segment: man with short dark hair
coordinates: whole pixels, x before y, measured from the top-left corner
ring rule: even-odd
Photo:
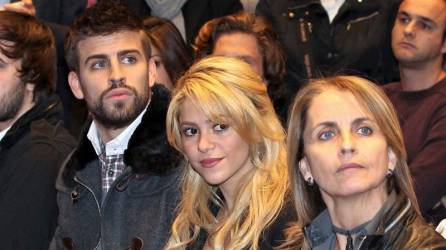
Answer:
[[[401,81],[384,86],[386,91],[397,111],[403,131],[408,157],[408,163],[414,179],[415,188],[422,212],[428,221],[438,223],[440,219],[446,218],[445,200],[441,197],[446,195],[446,186],[443,182],[446,178],[446,72],[443,68],[444,58],[446,51],[445,31],[446,27],[446,0],[403,0],[399,8],[392,34],[392,49],[399,63]]]
[[[167,240],[180,194],[180,156],[167,142],[165,131],[165,116],[170,98],[169,91],[161,85],[154,85],[156,66],[150,56],[150,45],[141,20],[125,7],[113,1],[101,1],[81,14],[70,29],[65,46],[66,58],[70,68],[69,83],[72,91],[77,98],[84,99],[92,119],[81,136],[79,146],[67,160],[56,183],[60,213],[58,224],[51,248],[56,249],[162,249]]]
[[[63,161],[74,147],[74,141],[63,127],[60,101],[52,92],[55,80],[55,46],[52,34],[49,28],[31,16],[7,11],[0,11],[0,219],[1,223],[0,232],[0,244],[2,249],[47,249],[56,225],[57,213],[56,192],[54,184],[58,171]]]

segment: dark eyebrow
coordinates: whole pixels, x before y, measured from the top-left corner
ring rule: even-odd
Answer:
[[[88,57],[87,57],[84,63],[87,64],[90,60],[97,59],[107,59],[108,56],[105,54],[94,54],[96,55],[92,55]],[[127,50],[119,51],[118,54],[119,57],[124,55],[134,53],[140,55],[141,55],[140,51],[136,49],[131,49]]]
[[[312,130],[316,129],[315,128],[323,126],[323,127],[327,127],[332,128],[337,127],[337,124],[335,122],[328,121],[319,123],[315,126],[314,126]],[[364,122],[368,121],[372,122],[370,121],[372,120],[366,117],[358,117],[360,118],[356,118],[352,123],[355,127],[356,126]]]
[[[244,55],[240,55],[242,56],[236,56],[236,58],[241,60],[249,64],[251,64],[255,61],[254,60],[252,57]]]
[[[104,54],[97,54],[89,56],[85,59],[84,65],[85,64],[87,64],[90,60],[99,59],[105,59],[108,57]]]
[[[335,122],[325,121],[327,122],[322,122],[317,124],[317,125],[312,128],[312,132],[313,131],[317,128],[322,126],[323,127],[327,127],[332,128],[337,127],[336,123]]]
[[[426,22],[434,26],[436,26],[436,24],[433,20],[426,17],[420,16],[418,18],[425,22]]]
[[[131,49],[127,50],[119,51],[118,54],[119,57],[124,55],[134,53],[140,55],[141,55],[140,51],[135,49]]]
[[[412,17],[410,14],[405,11],[398,12],[400,13],[398,14],[403,15],[409,17],[418,19],[424,22],[427,22],[428,23],[436,26],[436,23],[431,19],[427,17],[423,16],[416,16]]]
[[[366,117],[359,117],[361,118],[357,118],[351,123],[355,126],[356,126],[365,122],[372,122],[372,120]]]
[[[180,127],[185,126],[195,126],[197,125],[193,122],[185,121],[180,123]]]

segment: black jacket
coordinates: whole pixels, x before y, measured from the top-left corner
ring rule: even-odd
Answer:
[[[242,6],[239,0],[188,0],[182,8],[182,13],[184,18],[186,33],[186,40],[188,44],[192,43],[202,25],[213,18],[219,17],[234,13],[242,10]],[[37,15],[45,21],[53,22],[66,25],[70,25],[78,15],[84,11],[87,4],[87,0],[34,0],[36,3]],[[151,15],[151,9],[144,0],[120,0],[140,17],[143,18]]]
[[[101,166],[96,153],[86,134],[89,126],[83,135],[78,147],[69,158],[61,171],[56,183],[60,213],[58,224],[50,249],[94,249],[100,242],[103,250],[145,249],[154,250],[162,249],[168,238],[175,209],[180,197],[181,155],[170,146],[166,140],[165,127],[166,112],[170,99],[169,91],[161,85],[155,85],[152,89],[152,95],[150,104],[139,125],[131,136],[127,149],[124,153],[125,170],[111,186],[105,197],[102,197],[101,172]]]
[[[396,198],[394,202],[389,204],[380,219],[376,221],[372,220],[372,223],[378,225],[373,233],[364,234],[359,234],[354,242],[355,250],[364,250],[401,249],[411,249],[415,250],[420,249],[446,249],[446,240],[439,234],[435,231],[433,227],[425,222],[422,217],[418,216],[411,204],[409,200],[400,194]],[[305,227],[305,235],[313,249],[326,249],[327,243],[329,237],[334,237],[331,229],[332,227],[330,220],[326,218],[328,213],[325,211],[319,216],[309,225]]]
[[[0,142],[0,249],[47,249],[55,228],[57,216],[56,192],[54,185],[58,171],[63,161],[74,147],[74,140],[62,126],[61,117],[60,103],[57,97],[51,96],[46,99],[41,99],[35,106],[16,121]]]
[[[319,0],[260,0],[256,10],[257,14],[264,16],[271,21],[277,32],[281,43],[287,56],[287,73],[285,80],[289,103],[299,88],[310,78],[343,73],[361,75],[383,84],[399,78],[396,60],[393,57],[390,40],[391,32],[400,0],[346,0],[339,10],[334,20],[330,23],[326,12]]]
[[[285,231],[290,225],[289,223],[293,223],[297,221],[297,216],[296,211],[290,197],[287,197],[284,205],[275,219],[268,227],[263,230],[262,234],[258,243],[258,250],[272,250],[279,246],[286,240]],[[197,241],[191,244],[187,248],[187,250],[201,250],[204,246],[208,237],[208,233],[203,229],[201,229]],[[219,209],[216,205],[211,203],[209,207],[215,217],[218,213]]]

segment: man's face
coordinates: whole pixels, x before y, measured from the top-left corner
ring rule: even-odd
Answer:
[[[4,123],[14,118],[16,118],[23,105],[24,98],[25,94],[25,84],[23,84],[19,77],[18,69],[21,67],[21,60],[14,60],[7,57],[2,53],[0,51],[0,123]]]
[[[444,53],[446,53],[446,43],[443,36],[446,24],[446,4],[444,0],[404,0],[400,5],[398,13],[392,33],[392,45],[393,51],[400,64],[407,67],[418,67],[422,64],[429,62],[437,61],[441,62]]]
[[[216,40],[214,48],[212,55],[232,57],[240,59],[250,64],[253,69],[263,78],[264,77],[263,70],[263,60],[259,45],[256,39],[253,35],[239,32],[234,32],[236,33],[231,33],[222,35]]]
[[[145,54],[142,42],[142,34],[135,31],[122,31],[107,35],[90,37],[79,42],[78,46],[79,68],[78,74],[71,72],[69,78],[70,85],[76,97],[80,99],[85,99],[88,108],[94,119],[104,127],[113,128],[121,128],[126,126],[132,122],[142,111],[146,106],[150,98],[150,86],[154,83],[156,69],[154,63]]]

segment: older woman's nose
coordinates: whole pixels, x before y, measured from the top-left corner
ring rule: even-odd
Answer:
[[[340,155],[352,154],[356,152],[356,142],[354,136],[350,133],[343,133],[341,137],[340,147],[339,152]]]

